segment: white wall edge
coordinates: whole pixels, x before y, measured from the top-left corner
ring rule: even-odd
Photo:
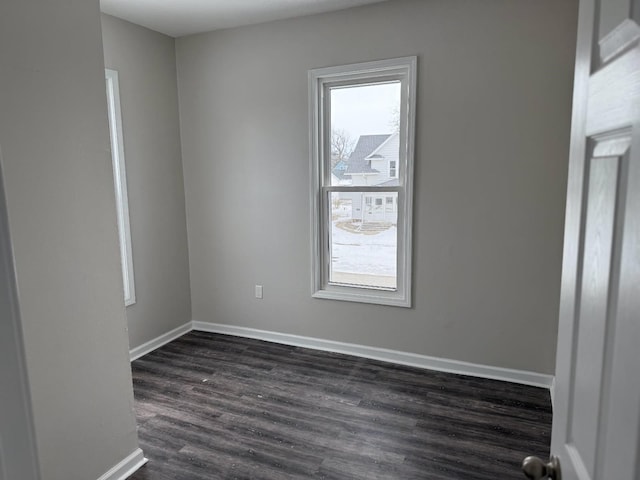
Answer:
[[[136,347],[130,350],[130,361],[133,361],[172,341],[192,330],[192,322],[190,321],[178,327]]]
[[[145,458],[142,450],[139,448],[133,452],[101,476],[98,480],[125,480],[146,463],[149,460]]]
[[[281,333],[236,326],[197,321],[193,320],[193,330],[258,339],[288,345],[346,354],[404,365],[432,370],[497,380],[551,389],[554,377],[550,375],[527,371],[491,366],[404,352],[381,348]]]
[[[555,412],[555,396],[556,380],[554,376],[550,387],[550,396],[551,400],[552,412]]]

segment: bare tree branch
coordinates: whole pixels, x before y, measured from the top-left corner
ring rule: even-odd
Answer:
[[[331,142],[332,167],[336,165],[339,161],[348,159],[354,148],[354,142],[346,131],[342,129],[332,129]]]
[[[394,128],[394,133],[398,133],[400,129],[400,110],[399,106],[394,106],[391,112],[391,119],[389,123],[390,126]]]

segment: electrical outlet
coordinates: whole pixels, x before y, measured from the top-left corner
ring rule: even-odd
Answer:
[[[262,299],[263,297],[263,286],[261,285],[255,285],[255,297],[258,299]]]

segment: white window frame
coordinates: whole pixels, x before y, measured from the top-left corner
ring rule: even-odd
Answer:
[[[413,179],[417,70],[417,56],[370,62],[309,70],[309,93],[311,164],[311,200],[312,282],[312,297],[405,307],[411,307]],[[382,83],[392,81],[401,81],[400,146],[397,167],[398,186],[389,187],[377,186],[332,186],[330,163],[330,110],[328,90],[332,87],[363,84]],[[331,284],[329,280],[331,210],[330,197],[332,192],[362,192],[381,193],[396,192],[398,197],[397,289],[392,289]]]
[[[106,88],[110,137],[117,216],[117,220],[124,293],[125,307],[135,304],[136,300],[130,224],[123,135],[119,88],[118,72],[110,69],[105,69]]]
[[[388,174],[390,178],[397,178],[398,176],[398,164],[397,160],[390,160],[389,163],[389,174]]]

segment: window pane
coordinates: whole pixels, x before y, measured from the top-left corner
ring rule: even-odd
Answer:
[[[331,255],[329,273],[329,282],[335,284],[395,290],[397,285],[397,192],[330,192],[331,211],[330,248]]]
[[[401,86],[400,82],[392,82],[367,85],[361,85],[331,88],[329,97],[331,106],[331,185],[385,185],[398,186],[396,165],[399,157],[399,129]]]

